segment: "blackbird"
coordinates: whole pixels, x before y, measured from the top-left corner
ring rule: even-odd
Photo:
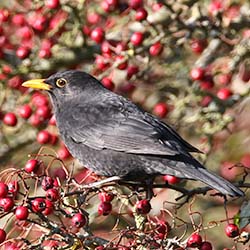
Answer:
[[[37,79],[26,81],[22,86],[40,89],[47,90],[51,99],[59,132],[64,142],[72,155],[84,166],[90,169],[99,175],[110,177],[117,176],[120,180],[143,182],[152,182],[157,175],[173,175],[182,178],[198,180],[217,190],[223,194],[233,196],[243,196],[243,192],[225,179],[209,171],[189,153],[194,152],[201,153],[198,149],[188,143],[168,125],[160,120],[156,117],[144,111],[135,104],[123,97],[107,89],[96,79],[85,72],[74,70],[59,72],[52,75],[46,79]]]

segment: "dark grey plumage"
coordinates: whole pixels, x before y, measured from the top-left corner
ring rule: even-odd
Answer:
[[[104,88],[100,82],[88,74],[80,71],[71,70],[54,74],[44,81],[53,87],[49,92],[53,105],[58,127],[61,135],[65,143],[72,155],[80,161],[83,165],[97,173],[104,176],[119,176],[126,180],[142,180],[154,178],[157,175],[174,175],[183,178],[198,180],[208,185],[222,193],[234,196],[243,195],[243,192],[226,180],[206,170],[204,166],[191,156],[190,152],[199,152],[199,150],[192,146],[184,140],[170,127],[152,115],[142,110],[130,101]],[[63,88],[56,85],[56,81],[62,78],[68,82]]]

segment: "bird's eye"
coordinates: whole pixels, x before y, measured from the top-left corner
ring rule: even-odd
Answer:
[[[65,86],[67,84],[67,80],[63,78],[58,78],[60,79],[57,79],[56,83],[57,87],[61,88]]]

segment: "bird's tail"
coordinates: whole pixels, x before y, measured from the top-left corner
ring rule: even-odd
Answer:
[[[175,171],[175,173],[178,173],[179,177],[185,177],[183,178],[198,180],[202,182],[225,195],[236,196],[244,196],[244,192],[235,186],[225,179],[218,175],[209,171],[198,161],[191,156],[187,156],[183,155],[177,160],[173,158],[173,160],[168,159],[170,160],[167,164],[167,166]]]

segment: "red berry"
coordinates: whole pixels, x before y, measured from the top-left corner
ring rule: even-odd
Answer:
[[[211,80],[204,80],[199,83],[200,84],[200,88],[203,90],[209,90],[213,88],[214,86],[214,82]]]
[[[45,210],[46,208],[46,203],[44,198],[35,198],[31,203],[32,211],[36,213],[37,212],[41,212]]]
[[[142,21],[146,19],[148,14],[146,10],[143,8],[139,8],[141,9],[137,9],[135,17],[136,22],[137,21]]]
[[[98,195],[99,198],[101,202],[111,202],[114,198],[114,197],[113,193],[107,192],[100,192]]]
[[[191,48],[193,52],[198,54],[202,53],[204,49],[205,49],[207,45],[207,42],[204,38],[203,40],[197,39],[193,39],[191,42]]]
[[[49,176],[45,176],[42,181],[41,185],[44,190],[47,191],[49,189],[53,188],[54,186],[54,178],[53,178]]]
[[[2,229],[0,227],[0,244],[4,242],[6,238],[6,232]]]
[[[105,0],[101,2],[101,5],[104,11],[106,12],[110,12],[114,10],[115,10],[116,6],[117,8],[118,2],[117,0]]]
[[[160,42],[156,42],[156,43],[151,46],[150,46],[149,50],[149,54],[152,56],[157,56],[161,54],[163,50],[163,46]]]
[[[18,108],[18,112],[19,116],[23,118],[23,119],[27,119],[31,116],[32,112],[32,110],[30,106],[31,105],[26,104]]]
[[[144,39],[144,37],[143,33],[139,32],[134,32],[131,37],[130,39],[131,43],[135,46],[137,46],[141,45]]]
[[[45,209],[41,212],[45,215],[48,215],[52,213],[54,209],[54,206],[52,202],[46,199],[45,200]]]
[[[208,11],[211,15],[215,15],[220,11],[223,9],[223,1],[219,0],[212,0],[209,5],[208,7]]]
[[[202,236],[201,238],[200,234],[196,233],[193,233],[189,238],[187,242],[187,246],[190,247],[200,247],[202,243]]]
[[[153,110],[154,114],[160,117],[160,118],[164,118],[167,114],[168,112],[168,108],[166,104],[166,103],[161,102],[157,104],[156,104]]]
[[[63,160],[65,160],[71,157],[71,155],[67,148],[65,147],[67,146],[61,146],[57,152],[58,157]]]
[[[232,78],[232,74],[228,73],[226,74],[220,74],[218,77],[218,82],[223,85],[227,85],[231,82]]]
[[[48,106],[48,102],[49,104],[47,96],[44,95],[40,93],[34,93],[31,98],[31,101],[33,105],[37,107],[44,106]]]
[[[226,235],[231,238],[233,238],[239,235],[239,229],[237,225],[230,223],[232,224],[228,224],[225,228]]]
[[[221,88],[217,93],[217,97],[222,100],[227,100],[232,94],[231,90],[227,88]]]
[[[51,138],[51,134],[46,130],[41,130],[37,135],[37,142],[41,144],[45,144],[49,143]]]
[[[152,10],[155,12],[160,10],[163,6],[163,4],[161,3],[154,3],[152,6]]]
[[[36,172],[38,170],[40,163],[38,160],[34,159],[29,159],[31,160],[28,160],[24,167],[24,170],[28,173]]]
[[[12,18],[12,23],[17,26],[22,26],[24,25],[26,20],[25,21],[25,17],[24,15],[20,13],[21,14],[15,14]]]
[[[115,61],[116,61],[118,65],[117,68],[121,70],[122,70],[126,69],[128,64],[127,60],[124,56],[120,55],[118,55],[117,57],[116,55]]]
[[[117,43],[115,50],[115,53],[118,54],[119,54],[123,51],[124,51],[128,49],[128,47],[127,43],[122,42],[118,42],[120,43]]]
[[[163,177],[164,181],[165,181],[170,184],[176,184],[180,182],[181,180],[181,179],[175,176],[171,175],[164,175]]]
[[[138,66],[130,65],[132,66],[128,66],[127,71],[127,79],[129,80],[131,77],[139,72],[139,67]]]
[[[72,225],[79,228],[80,227],[81,227],[85,226],[87,221],[85,216],[81,213],[78,213],[74,214],[74,215],[71,220]]]
[[[17,75],[18,76],[15,76],[9,79],[8,82],[8,86],[15,89],[19,89],[19,88],[21,85],[23,81],[21,77]]]
[[[192,80],[202,80],[204,76],[205,70],[203,68],[197,67],[199,68],[193,68],[190,72],[190,76]]]
[[[202,242],[201,246],[200,246],[199,250],[212,250],[212,244],[209,242],[206,241]]]
[[[102,80],[102,83],[104,87],[112,91],[113,89],[114,91],[115,86],[112,80],[108,77],[104,77]]]
[[[99,56],[96,56],[95,60],[95,64],[98,69],[103,70],[105,70],[108,66],[109,68],[109,63],[107,59],[102,56],[98,55]]]
[[[23,39],[24,39],[28,40],[32,38],[33,34],[32,29],[28,26],[24,26],[20,28],[17,30],[17,35]]]
[[[56,201],[60,198],[60,194],[58,190],[59,189],[52,188],[50,190],[49,188],[46,192],[46,196],[47,200],[52,201],[52,202]]]
[[[35,114],[42,118],[44,120],[49,119],[51,116],[51,109],[46,105],[42,105],[44,106],[39,106],[36,111]]]
[[[56,9],[59,5],[60,4],[59,0],[46,0],[45,2],[45,6],[50,9]]]
[[[36,30],[41,32],[44,31],[45,27],[46,29],[47,20],[45,16],[43,16],[35,15],[37,16],[33,17],[33,19],[31,23],[32,27]]]
[[[98,207],[98,211],[99,215],[103,215],[105,216],[109,215],[112,210],[112,204],[109,202],[101,202]]]
[[[168,234],[168,233],[171,229],[171,228],[167,221],[159,220],[161,221],[158,221],[156,230],[158,234],[162,234],[164,235]]]
[[[101,46],[101,50],[103,55],[111,55],[112,51],[110,45],[107,41],[104,41]]]
[[[5,198],[0,198],[0,206],[3,210],[5,212],[9,212],[14,206],[14,202],[12,198],[8,198],[9,197]]]
[[[149,200],[144,199],[139,201],[136,204],[136,212],[139,214],[145,214],[149,213],[151,209],[151,205],[149,201]]]
[[[36,127],[42,124],[43,120],[37,115],[35,114],[31,116],[29,120],[29,121],[32,126]]]
[[[15,197],[16,196],[18,191],[19,191],[19,185],[17,181],[12,181],[8,183],[8,192],[9,196]]]
[[[49,121],[49,125],[57,126],[56,125],[56,120],[55,115],[52,115],[52,116]]]
[[[26,47],[19,47],[16,51],[17,58],[18,56],[20,59],[24,59],[28,57],[30,53],[30,49]]]
[[[103,42],[103,41],[105,37],[105,33],[103,29],[99,27],[96,28],[92,31],[90,35],[91,39],[97,43],[99,43]]]
[[[200,103],[202,107],[206,107],[211,103],[212,99],[212,97],[210,96],[204,96],[200,102]]]
[[[11,113],[6,113],[3,118],[3,123],[9,126],[14,126],[12,127],[16,126],[17,122],[17,118],[15,114],[10,112]]]
[[[0,182],[0,198],[3,198],[7,196],[8,192],[8,187],[4,182]]]
[[[50,58],[52,56],[52,52],[50,48],[44,49],[46,48],[41,48],[39,51],[38,56],[41,58]]]
[[[0,9],[0,22],[4,22],[8,21],[9,16],[10,14],[9,10],[5,9]]]
[[[28,218],[29,212],[27,207],[23,206],[18,206],[15,211],[15,215],[18,220],[26,220]]]
[[[130,0],[129,2],[129,6],[134,9],[138,9],[138,8],[142,7],[143,3],[143,0]]]

